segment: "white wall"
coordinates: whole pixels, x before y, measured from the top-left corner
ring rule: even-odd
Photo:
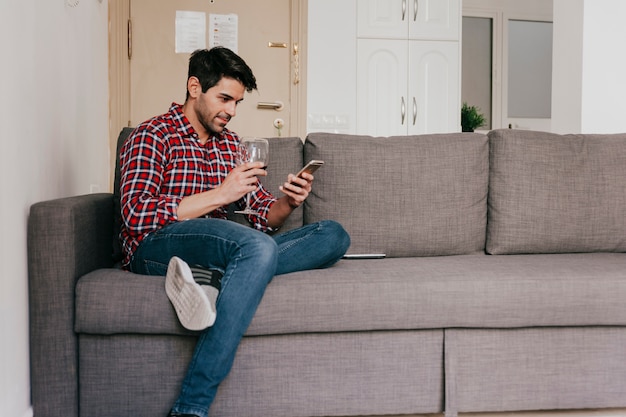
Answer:
[[[2,162],[0,166],[0,218],[3,222],[0,252],[0,336],[0,408],[2,416],[23,417],[29,415],[28,328],[26,230],[28,210],[32,203],[52,198],[87,193],[93,188],[108,191],[111,174],[108,140],[107,0],[81,0],[76,8],[65,7],[64,0],[0,0],[0,140]],[[578,38],[565,35],[572,65],[563,65],[556,78],[563,80],[563,89],[568,92],[576,78],[580,77],[580,100],[574,100],[574,121],[578,109],[582,115],[580,129],[588,131],[626,131],[626,100],[626,84],[621,74],[626,73],[626,59],[620,48],[626,36],[626,30],[620,20],[626,13],[624,0],[555,0],[555,26],[563,9],[568,23],[582,12],[578,5],[585,5],[584,66],[576,65],[577,51],[572,49]],[[337,45],[327,28],[348,26],[347,30],[355,30],[355,19],[341,20],[351,9],[354,1],[316,0],[309,2],[309,45],[314,54],[309,54],[309,79],[314,81],[312,85],[331,83],[333,94],[323,95],[311,87],[307,93],[317,105],[309,110],[318,114],[351,114],[357,105],[345,102],[346,90],[356,89],[354,74],[344,69],[355,63],[355,45]],[[568,71],[575,79],[562,78]],[[561,107],[553,109],[553,118]],[[573,126],[573,121],[567,121],[566,126]]]
[[[573,133],[580,132],[581,126],[582,94],[581,88],[582,82],[582,48],[583,8],[584,0],[553,0],[553,69],[552,92],[552,131],[559,133]]]
[[[626,57],[623,53],[623,45],[626,38],[626,28],[623,24],[623,17],[626,13],[626,3],[622,0],[554,0],[554,36],[552,113],[553,117],[552,130],[559,133],[607,133],[626,132],[626,78]]]
[[[1,0],[0,5],[0,122],[1,161],[0,166],[1,219],[3,223],[1,236],[0,311],[0,410],[1,416],[24,417],[30,415],[26,230],[28,211],[31,204],[38,201],[88,192],[92,189],[108,190],[111,173],[109,165],[108,130],[108,1],[83,0],[74,8],[67,7],[64,0]]]
[[[341,133],[356,131],[356,12],[357,0],[308,0],[307,57],[307,132],[323,131]]]
[[[626,40],[626,27],[623,20],[626,15],[626,3],[622,0],[585,0],[583,42],[583,77],[582,100],[582,118],[581,131],[586,132],[603,133],[626,132],[626,56],[624,52],[624,44]]]

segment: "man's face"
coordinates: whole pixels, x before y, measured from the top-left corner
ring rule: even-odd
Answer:
[[[231,118],[236,115],[236,106],[244,99],[245,88],[242,83],[234,79],[223,77],[216,85],[210,88],[204,93],[200,92],[194,105],[194,111],[199,122],[209,134],[214,133],[221,133]]]

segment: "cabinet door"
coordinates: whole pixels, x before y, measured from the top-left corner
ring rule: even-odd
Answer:
[[[361,39],[357,41],[358,47],[357,54],[357,133],[378,136],[403,135],[407,134],[407,124],[409,120],[407,93],[407,52],[408,42],[399,40],[382,40]]]
[[[460,18],[461,14],[460,5],[460,0],[407,0],[409,12],[407,18],[409,25],[409,39],[459,40],[460,32]]]
[[[363,38],[407,39],[408,34],[408,21],[409,11],[407,2],[412,0],[357,0],[357,37]]]
[[[449,40],[459,40],[460,32],[460,0],[357,0],[357,35],[361,38]]]
[[[409,74],[408,133],[412,134],[460,132],[460,100],[459,49],[458,42],[424,41],[409,41]]]

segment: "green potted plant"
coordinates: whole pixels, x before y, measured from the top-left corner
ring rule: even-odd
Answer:
[[[463,132],[473,132],[477,128],[485,125],[486,120],[483,114],[481,113],[479,108],[475,106],[470,106],[464,101],[461,110],[461,124]]]

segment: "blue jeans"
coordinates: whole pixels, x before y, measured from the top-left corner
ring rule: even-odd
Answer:
[[[136,273],[152,275],[165,275],[171,256],[178,256],[189,264],[195,264],[218,270],[223,273],[221,290],[217,300],[217,317],[214,325],[201,333],[182,385],[180,394],[172,410],[179,413],[206,416],[216,394],[218,386],[230,371],[239,344],[253,317],[267,285],[275,275],[302,270],[328,267],[338,261],[346,252],[351,242],[349,236],[339,224],[333,221],[323,221],[273,236],[268,235],[228,220],[201,218],[171,224],[147,236],[137,250],[131,263],[131,270]]]

